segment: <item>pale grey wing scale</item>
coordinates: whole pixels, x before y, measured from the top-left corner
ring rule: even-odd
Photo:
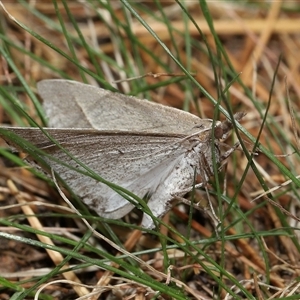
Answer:
[[[191,134],[194,127],[200,125],[206,128],[211,126],[211,120],[204,120],[187,112],[148,101],[105,90],[100,88],[73,81],[59,79],[55,80],[43,80],[37,84],[38,91],[43,100],[43,104],[49,123],[49,127],[58,128],[91,128],[103,130],[112,130],[133,131],[153,133]]]
[[[148,194],[156,194],[158,201],[152,200],[154,212],[160,206],[159,212],[166,207],[166,202],[171,200],[172,196],[170,191],[175,192],[183,187],[187,188],[194,181],[189,174],[195,170],[189,164],[187,173],[189,178],[188,182],[183,178],[184,184],[177,187],[170,186],[179,180],[172,175],[182,165],[182,161],[186,161],[186,153],[190,153],[198,142],[194,139],[184,139],[185,135],[170,135],[137,133],[101,132],[96,130],[52,129],[47,128],[46,131],[69,152],[81,162],[90,168],[103,178],[126,189],[141,198]],[[50,164],[53,168],[68,184],[73,191],[81,197],[87,205],[103,217],[116,219],[125,216],[134,206],[106,185],[91,178],[87,180],[84,175],[52,161]],[[66,164],[84,170],[73,160],[44,135],[38,128],[6,128],[8,129]],[[161,194],[161,187],[166,185],[166,181],[169,185],[168,192]],[[151,223],[148,219],[143,225],[151,228]],[[193,164],[198,160],[195,156],[192,160]],[[186,170],[180,171],[184,174]]]

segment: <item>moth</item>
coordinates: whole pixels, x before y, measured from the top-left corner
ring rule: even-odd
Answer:
[[[194,184],[195,174],[199,174],[203,183],[207,182],[213,173],[213,161],[219,164],[222,159],[219,141],[226,138],[233,125],[228,121],[213,123],[212,119],[203,119],[184,111],[106,90],[78,82],[66,80],[43,80],[37,84],[38,91],[42,99],[49,126],[44,129],[54,140],[48,137],[38,128],[1,127],[0,136],[14,147],[21,148],[6,132],[12,132],[26,140],[52,157],[38,153],[41,157],[68,185],[83,201],[89,208],[93,209],[102,217],[114,219],[122,218],[134,208],[135,204],[127,200],[114,189],[104,183],[82,174],[86,172],[78,160],[104,179],[126,189],[140,198],[148,198],[147,206],[155,217],[162,217],[172,206],[172,200],[175,196],[182,197]],[[152,228],[154,224],[152,217],[144,213],[141,225],[145,228]],[[234,118],[238,121],[243,117],[244,113],[237,113]]]

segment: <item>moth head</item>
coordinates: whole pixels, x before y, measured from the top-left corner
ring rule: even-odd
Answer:
[[[226,120],[222,122],[220,122],[215,126],[214,135],[216,139],[221,140],[225,140],[229,135],[234,126],[231,120]],[[234,121],[239,121],[247,114],[244,112],[239,112],[235,114],[234,115]]]

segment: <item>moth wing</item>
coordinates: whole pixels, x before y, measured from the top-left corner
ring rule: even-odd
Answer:
[[[134,134],[130,133],[102,132],[95,130],[57,129],[50,129],[45,130],[67,151],[82,163],[106,180],[125,188],[140,198],[157,190],[158,186],[166,179],[186,151],[186,146],[181,143],[183,136],[177,135],[162,135],[138,133]],[[78,194],[88,206],[96,211],[100,216],[115,219],[122,217],[132,210],[133,205],[108,186],[92,178],[88,178],[82,174],[48,158],[44,158],[77,195]],[[8,129],[65,164],[78,170],[87,171],[81,166],[42,133],[40,129],[32,128],[6,128]],[[0,136],[7,140],[0,130]]]
[[[49,127],[58,128],[91,128],[105,130],[111,130],[134,131],[154,133],[191,133],[192,129],[200,124],[206,127],[211,126],[211,120],[204,120],[187,112],[177,109],[134,97],[112,92],[104,89],[74,81],[59,79],[40,81],[37,85],[38,91],[44,102],[43,103],[46,115],[49,121]]]

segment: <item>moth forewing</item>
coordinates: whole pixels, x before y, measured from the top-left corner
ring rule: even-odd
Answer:
[[[181,110],[134,97],[116,93],[93,86],[74,81],[59,79],[53,80],[45,80],[38,82],[37,87],[39,93],[43,100],[43,105],[47,117],[49,121],[49,127],[58,128],[92,128],[100,130],[117,130],[135,132],[179,134],[190,134],[193,127],[195,127],[200,124],[204,127],[210,126],[212,120],[203,120],[196,116]]]
[[[2,127],[0,130],[0,137],[4,138],[11,147],[27,153],[26,161],[49,177],[53,168],[56,173],[63,181],[68,183],[68,186],[80,196],[83,193],[78,191],[72,183],[77,181],[90,183],[90,180],[94,180],[95,183],[100,181],[122,195],[122,199],[126,198],[127,200],[134,199],[140,201],[137,197],[125,189],[100,177],[97,173],[82,162],[82,158],[78,159],[70,148],[73,149],[75,144],[81,144],[71,138],[75,134],[75,139],[79,139],[89,134],[93,136],[96,133],[89,129],[81,130],[65,129],[64,130],[44,128],[44,132],[37,128]],[[92,186],[92,184],[86,184],[84,188],[88,188],[88,186]],[[90,179],[84,178],[89,175]],[[63,174],[62,178],[59,174]],[[119,216],[115,217],[117,218],[123,217]],[[50,138],[46,135],[49,134]]]
[[[59,164],[67,168],[73,169],[82,174],[93,177],[92,171],[87,168],[85,170],[81,170],[73,167],[65,161],[61,161],[56,157],[55,152],[59,149],[72,159],[76,160],[76,158],[63,147],[63,141],[61,144],[48,134],[48,129],[29,128],[7,127],[0,127],[0,137],[6,140],[9,146],[15,150],[25,152],[27,155],[25,160],[38,169],[49,176],[53,164]],[[80,164],[79,160],[78,162],[79,166]]]
[[[179,194],[193,182],[193,167],[197,161],[199,153],[194,148],[201,150],[206,145],[200,143],[194,138],[188,139],[183,135],[167,135],[120,132],[109,132],[86,129],[45,129],[55,142],[46,137],[38,128],[6,128],[30,142],[51,156],[43,156],[46,162],[55,170],[74,192],[80,196],[89,207],[93,209],[102,217],[115,219],[120,218],[132,210],[133,205],[108,186],[106,185],[106,181],[111,182],[126,189],[142,199],[147,194],[151,195],[148,204],[154,216],[160,216],[168,210],[174,193]],[[86,180],[84,176],[85,169],[79,166],[81,162],[105,179],[105,184],[92,179]],[[146,215],[142,224],[145,227],[152,227],[153,221]],[[58,146],[55,141],[63,147],[63,149]],[[7,140],[4,135],[0,132],[2,136]],[[15,144],[14,146],[21,147]]]

